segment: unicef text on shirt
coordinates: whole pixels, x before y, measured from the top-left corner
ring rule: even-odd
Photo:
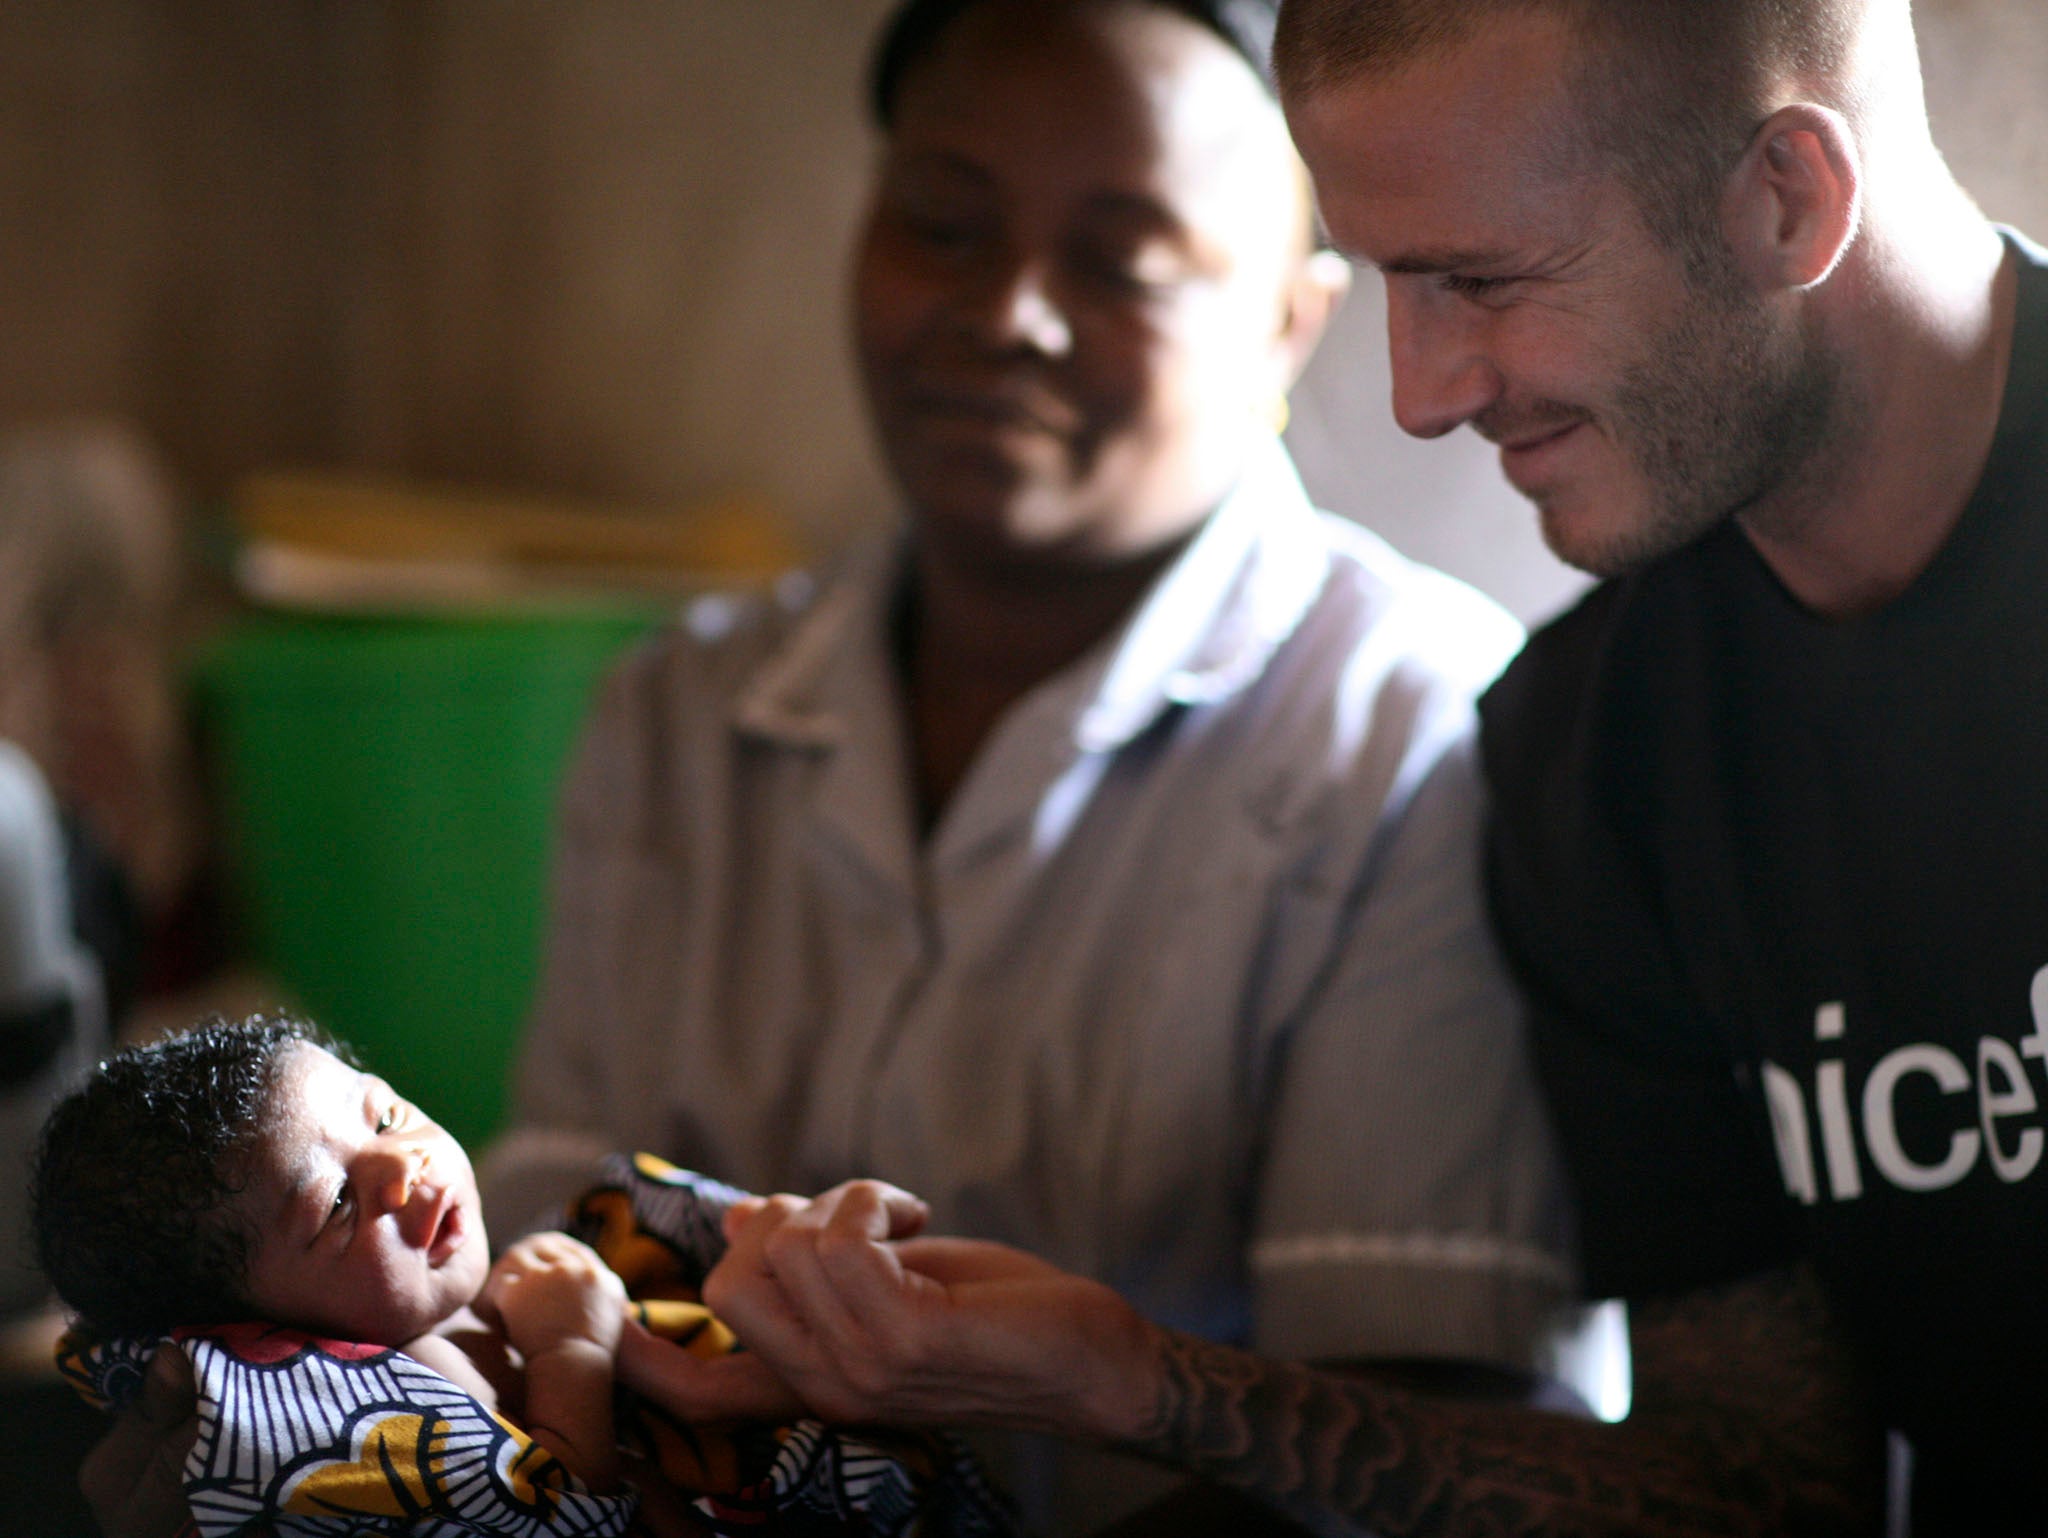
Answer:
[[[1944,1044],[1916,1043],[1897,1048],[1876,1062],[1853,1099],[1842,1060],[1817,1061],[1811,1093],[1792,1072],[1770,1061],[1761,1068],[1777,1154],[1788,1193],[1809,1206],[1819,1200],[1822,1170],[1831,1199],[1846,1202],[1864,1194],[1864,1156],[1877,1177],[1908,1192],[1934,1192],[1956,1185],[1986,1159],[1998,1179],[2011,1184],[2031,1176],[2042,1158],[2045,1134],[2039,1126],[2013,1126],[2014,1119],[2036,1115],[2041,1105],[2025,1068],[2025,1059],[2036,1059],[2048,1072],[2048,965],[2033,976],[2030,1000],[2034,1031],[2016,1044],[1998,1036],[1981,1037],[1971,1065]],[[1897,1111],[1901,1086],[1924,1077],[1943,1100],[1954,1098],[1956,1115],[1945,1148],[1908,1149],[1900,1136]],[[1815,1039],[1824,1043],[1843,1039],[1848,1026],[1844,1004],[1830,1001],[1815,1010]]]

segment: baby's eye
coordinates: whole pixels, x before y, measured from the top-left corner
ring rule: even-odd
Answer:
[[[378,1117],[375,1126],[376,1133],[381,1134],[391,1131],[403,1121],[402,1108],[396,1103],[385,1108]]]

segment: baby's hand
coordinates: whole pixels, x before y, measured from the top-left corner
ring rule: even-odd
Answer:
[[[495,1263],[476,1307],[483,1316],[499,1323],[513,1346],[528,1360],[569,1342],[589,1342],[609,1356],[615,1353],[628,1302],[622,1281],[587,1246],[563,1233],[534,1234],[515,1242]]]
[[[609,1491],[617,1486],[618,1466],[611,1406],[617,1348],[627,1312],[624,1284],[588,1247],[562,1233],[543,1233],[517,1241],[494,1265],[475,1307],[485,1318],[498,1324],[525,1362],[523,1420],[531,1435],[596,1490]]]

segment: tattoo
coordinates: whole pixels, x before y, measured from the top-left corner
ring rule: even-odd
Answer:
[[[1162,1386],[1153,1429],[1132,1450],[1262,1498],[1318,1533],[1370,1531],[1384,1538],[1428,1535],[1672,1538],[1682,1535],[1844,1534],[1875,1532],[1882,1503],[1884,1449],[1816,1281],[1801,1270],[1639,1309],[1634,1323],[1635,1405],[1628,1421],[1615,1425],[1532,1410],[1442,1400],[1156,1331]]]

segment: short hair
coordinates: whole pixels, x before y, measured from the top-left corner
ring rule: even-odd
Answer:
[[[869,106],[876,123],[885,130],[891,128],[904,77],[912,66],[928,54],[953,23],[986,0],[903,0],[882,28],[869,68]],[[1272,69],[1272,50],[1279,0],[1131,0],[1185,17],[1215,34],[1239,54],[1270,91],[1277,94]]]
[[[1905,0],[1285,0],[1273,44],[1276,75],[1284,96],[1303,99],[1334,86],[1390,73],[1451,51],[1500,17],[1533,13],[1557,16],[1581,46],[1574,87],[1589,148],[1621,175],[1652,234],[1694,261],[1719,250],[1718,206],[1721,186],[1773,105],[1768,97],[1773,80],[1787,76],[1856,119],[1849,63],[1863,18],[1876,4],[1905,5]]]
[[[295,1045],[343,1050],[307,1021],[258,1015],[237,1023],[211,1017],[190,1031],[113,1056],[53,1109],[43,1129],[33,1176],[33,1223],[40,1265],[62,1299],[89,1332],[102,1337],[231,1322],[247,1313],[246,1279],[255,1233],[230,1208],[250,1177],[249,1156],[273,1102],[281,1064]]]

